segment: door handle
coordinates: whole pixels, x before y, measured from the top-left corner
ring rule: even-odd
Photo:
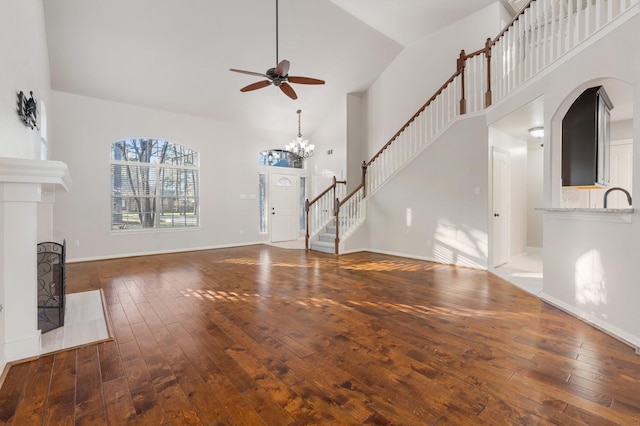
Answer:
[[[494,217],[499,217],[500,215],[498,213],[494,213]]]

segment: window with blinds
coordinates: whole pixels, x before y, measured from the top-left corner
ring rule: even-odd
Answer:
[[[198,213],[199,195],[199,162],[198,153],[184,146],[157,139],[128,139],[111,144],[111,230],[137,230],[194,227],[199,225]]]

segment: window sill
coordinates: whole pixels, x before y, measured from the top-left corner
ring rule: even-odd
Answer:
[[[191,227],[185,227],[163,228],[135,229],[110,230],[110,235],[121,235],[142,234],[165,233],[175,232],[192,231],[201,231],[203,228],[200,226],[195,226]]]

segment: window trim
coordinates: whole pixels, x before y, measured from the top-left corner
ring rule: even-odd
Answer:
[[[170,232],[180,230],[201,229],[201,193],[200,152],[182,144],[176,143],[166,139],[154,138],[126,138],[111,143],[109,156],[110,196],[110,233],[121,234],[145,232]],[[160,162],[158,157],[150,156],[150,161],[146,162],[126,160],[114,160],[115,151],[119,149],[116,145],[125,144],[122,150],[137,150],[142,141],[150,141],[157,146],[149,149],[157,149],[165,145],[162,158],[170,162]],[[141,186],[145,185],[144,179],[136,179],[134,191],[128,183],[115,183],[114,168],[123,166],[135,168],[137,172],[142,171],[141,175],[150,177],[147,183],[149,188],[153,184],[153,195],[136,195],[136,190],[141,191]],[[178,205],[178,210],[173,210],[173,214],[181,212],[179,202],[193,203],[192,207],[184,210],[184,220],[176,222],[171,219],[170,226],[162,226],[162,214],[167,212],[164,202],[170,203],[172,199]],[[125,221],[115,221],[116,215],[129,214],[148,214],[153,215],[153,225],[146,227],[142,220],[132,223],[133,228],[128,228]],[[125,208],[125,203],[132,203],[136,198],[139,206],[142,199],[150,199],[151,209],[146,213],[142,210],[138,209],[131,211]],[[195,172],[193,179],[187,177],[185,193],[181,197],[176,187],[178,183],[182,184],[180,176]],[[168,147],[174,152],[184,150],[179,157],[172,157],[168,159],[164,155]],[[178,158],[182,161],[190,158],[193,164],[175,164],[170,160]],[[186,214],[193,215],[196,224],[189,224]],[[167,188],[174,189],[174,197],[165,192]],[[122,188],[125,195],[116,194],[116,188]],[[121,204],[125,211],[119,211],[116,207],[117,202]],[[164,171],[171,171],[168,181]],[[125,194],[128,189],[133,194]]]

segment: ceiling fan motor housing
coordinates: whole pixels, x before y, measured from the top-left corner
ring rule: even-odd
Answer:
[[[266,71],[266,75],[271,81],[272,79],[272,84],[273,84],[278,87],[284,82],[286,82],[286,76],[282,76],[278,74],[275,72],[275,68],[271,68]]]

